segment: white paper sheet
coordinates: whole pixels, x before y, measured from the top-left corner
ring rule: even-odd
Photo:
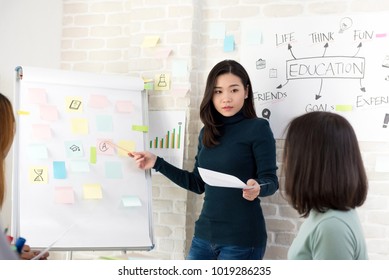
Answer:
[[[246,185],[246,184],[236,177],[231,175],[206,169],[202,168],[199,167],[198,169],[201,177],[208,185],[218,187],[222,187],[237,188],[241,189],[246,188],[253,188]]]

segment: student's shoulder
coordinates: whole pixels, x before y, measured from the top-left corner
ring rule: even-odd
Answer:
[[[269,123],[268,120],[267,120],[263,118],[255,117],[257,118],[248,119],[246,120],[248,124],[249,123],[252,126],[261,128],[262,127],[269,127]]]

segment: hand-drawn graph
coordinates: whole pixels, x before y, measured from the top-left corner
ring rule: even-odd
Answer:
[[[183,165],[184,139],[185,125],[185,111],[151,111],[149,114],[149,150],[157,155],[162,157],[170,163],[182,169]]]

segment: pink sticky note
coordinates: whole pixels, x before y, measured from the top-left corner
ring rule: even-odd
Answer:
[[[74,204],[75,201],[73,188],[71,187],[56,187],[54,193],[54,199],[56,203],[65,204]]]
[[[132,112],[133,108],[133,105],[131,101],[117,101],[116,104],[116,108],[117,112],[124,113],[128,113]]]
[[[52,134],[50,126],[45,124],[35,124],[33,125],[32,126],[32,134],[34,139],[48,139],[52,138]]]
[[[47,102],[47,97],[46,90],[42,88],[29,88],[28,91],[29,95],[29,99],[31,103],[38,104],[46,104]]]
[[[58,111],[56,107],[57,106],[49,105],[41,105],[40,108],[40,116],[42,120],[53,121],[59,120],[58,119]]]
[[[89,107],[94,108],[99,108],[99,109],[108,107],[110,104],[110,103],[107,97],[102,95],[91,95],[88,103]]]
[[[97,142],[97,154],[104,155],[113,155],[115,154],[115,150],[113,146],[108,143],[112,143],[114,141],[111,139],[98,139]]]

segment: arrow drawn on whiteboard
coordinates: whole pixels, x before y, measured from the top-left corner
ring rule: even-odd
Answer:
[[[324,52],[322,56],[323,57],[324,57],[326,53],[326,51],[329,45],[328,42],[324,45],[325,50],[324,48]]]
[[[291,44],[288,44],[288,49],[295,60],[296,58],[293,53],[292,51],[292,47]]]
[[[323,83],[323,79],[320,79],[321,81],[320,85],[319,94],[316,95],[315,98],[317,101],[320,97],[321,99],[321,91]]]
[[[358,43],[360,44],[357,46],[358,49],[355,55],[353,56],[356,57],[357,56],[362,46],[362,43]]]

